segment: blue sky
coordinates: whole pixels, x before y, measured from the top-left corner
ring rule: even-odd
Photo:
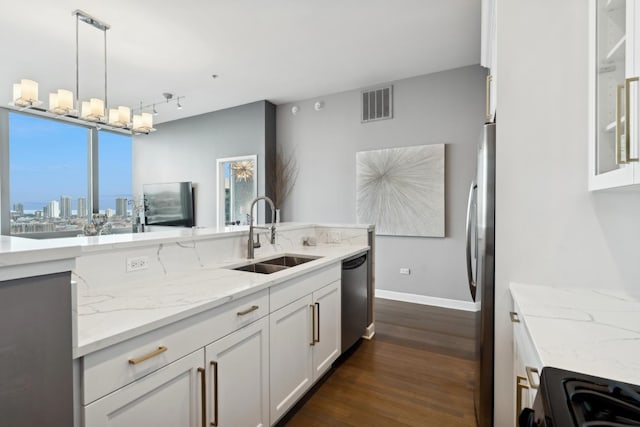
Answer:
[[[14,113],[10,113],[10,204],[22,203],[26,210],[38,210],[51,200],[59,200],[61,195],[72,196],[72,209],[76,209],[76,202],[78,197],[88,197],[87,152],[87,129],[62,122]],[[115,198],[120,196],[131,197],[132,184],[131,137],[124,135],[100,131],[99,159],[100,209],[115,208]]]

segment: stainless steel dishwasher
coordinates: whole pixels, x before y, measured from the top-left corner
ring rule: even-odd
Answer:
[[[354,256],[343,261],[342,266],[342,283],[341,302],[342,308],[341,317],[342,327],[341,325],[342,341],[341,348],[343,353],[356,343],[365,333],[367,325],[368,295],[368,268],[367,264],[368,252]]]

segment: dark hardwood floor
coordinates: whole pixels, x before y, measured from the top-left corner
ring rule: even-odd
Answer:
[[[474,370],[476,366],[474,335],[475,313],[378,299],[375,308],[375,338],[369,341],[364,340],[334,365],[334,369],[314,389],[279,425],[284,426],[439,426],[466,427],[475,426],[473,400]]]

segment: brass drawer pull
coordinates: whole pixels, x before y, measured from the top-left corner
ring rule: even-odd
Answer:
[[[509,314],[510,314],[510,318],[512,323],[520,323],[520,320],[518,316],[518,313],[516,312],[511,311]]]
[[[311,322],[311,341],[309,345],[314,346],[316,342],[315,335],[315,324],[316,320],[315,311],[315,306],[312,304],[308,306],[311,308],[312,319]]]
[[[528,367],[528,365],[525,369],[528,381],[530,388],[534,389],[538,389],[540,385],[538,381],[534,381],[533,373],[534,375],[534,373],[538,376],[538,380],[540,376],[538,369],[536,368]]]
[[[237,316],[243,316],[259,309],[259,306],[257,305],[252,305],[250,308],[237,312]]]
[[[320,305],[317,301],[315,304],[317,308],[317,316],[316,314],[317,320],[316,319],[317,325],[317,339],[314,338],[314,341],[317,343],[321,342],[320,341]]]
[[[207,400],[206,395],[206,369],[198,367],[197,370],[200,374],[201,384],[201,423],[202,427],[206,427],[206,404]]]
[[[214,378],[213,382],[215,398],[214,401],[214,409],[213,407],[214,415],[214,420],[210,422],[210,426],[218,426],[218,397],[219,393],[218,386],[218,363],[215,361],[211,361],[211,367],[213,368]]]
[[[154,357],[168,350],[169,349],[165,346],[159,346],[157,349],[149,353],[142,356],[136,358],[132,358],[128,360],[129,364],[135,365],[149,359]]]
[[[639,162],[639,157],[633,158],[631,156],[631,104],[630,100],[631,94],[631,86],[632,82],[636,83],[640,82],[640,77],[633,77],[625,79],[625,118],[626,116],[625,125],[625,135],[626,157],[626,162]]]

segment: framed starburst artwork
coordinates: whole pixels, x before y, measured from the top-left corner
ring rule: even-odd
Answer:
[[[383,235],[445,237],[445,194],[444,190],[445,152],[445,144],[416,146],[384,149],[356,153],[356,210],[358,223],[376,225],[376,234]]]

